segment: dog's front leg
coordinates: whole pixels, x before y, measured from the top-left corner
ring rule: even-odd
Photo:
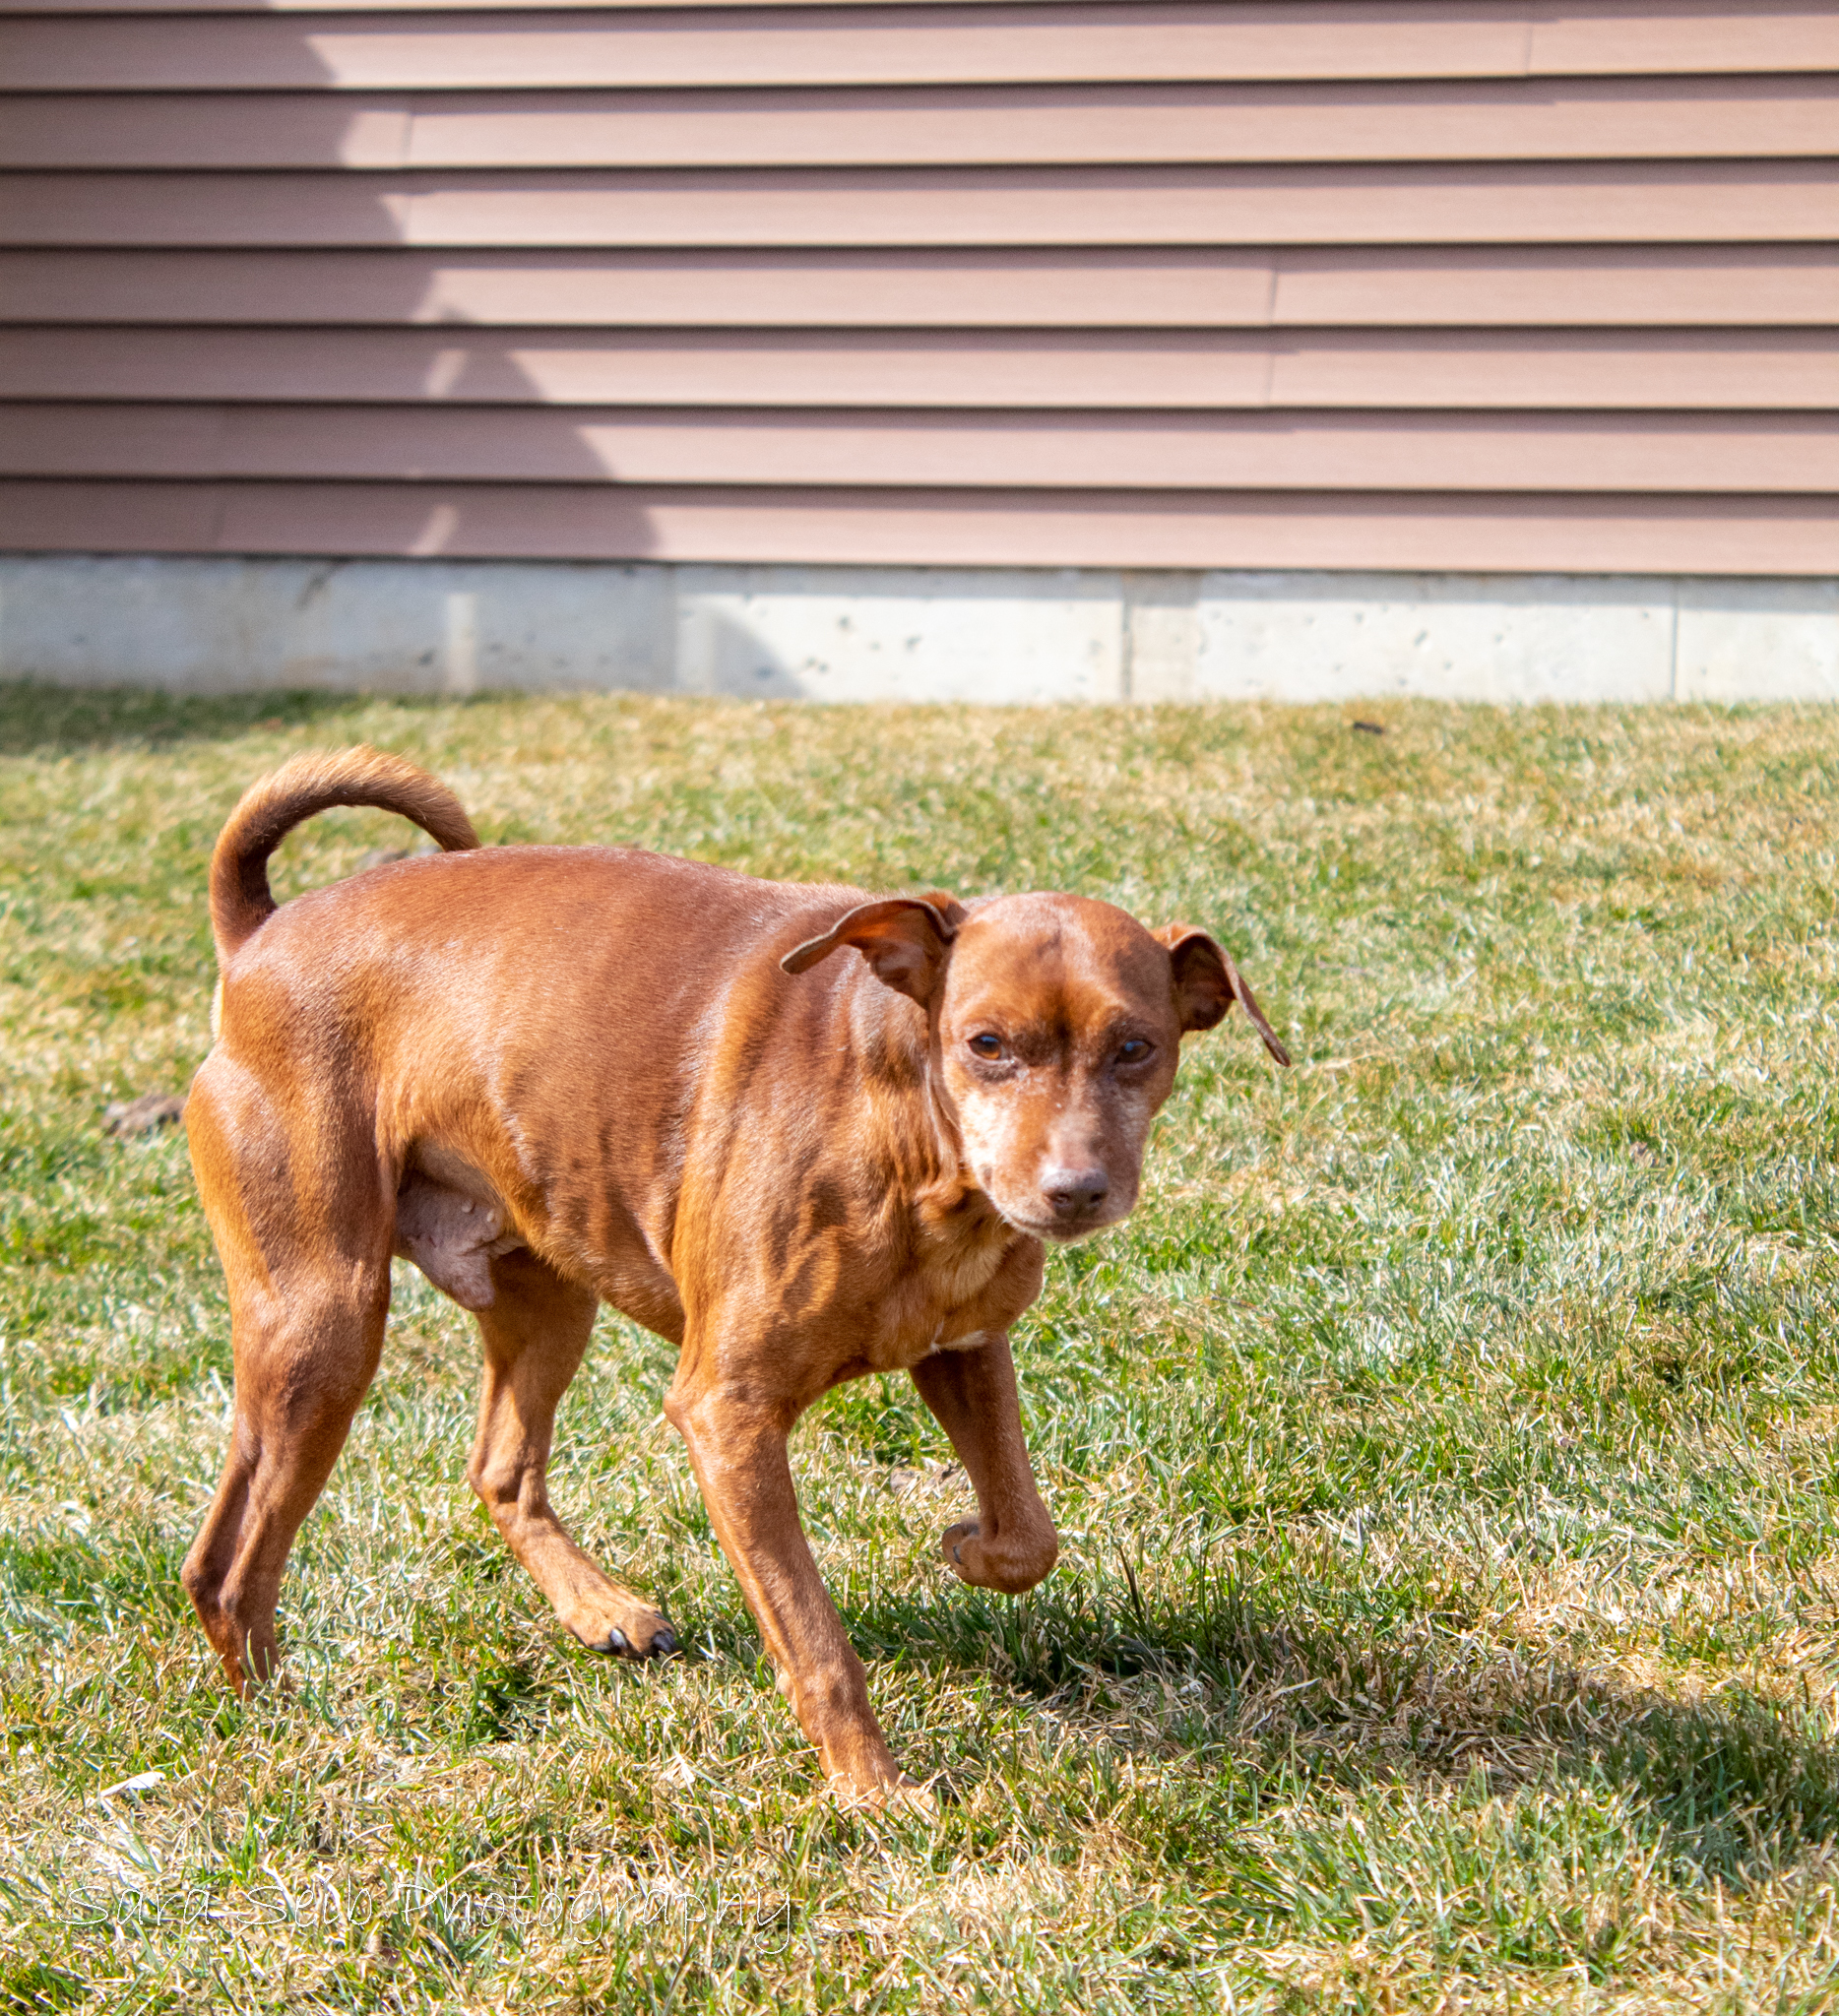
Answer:
[[[1006,1332],[995,1332],[980,1346],[938,1352],[915,1364],[912,1373],[921,1396],[948,1434],[970,1478],[978,1499],[978,1518],[949,1527],[942,1538],[942,1551],[949,1564],[965,1582],[1016,1594],[1034,1586],[1049,1572],[1057,1559],[1058,1540],[1036,1483],[1023,1435],[1014,1366]]]
[[[665,1413],[682,1435],[718,1539],[737,1576],[785,1693],[832,1781],[845,1793],[876,1800],[912,1781],[904,1780],[869,1705],[864,1670],[828,1597],[801,1527],[786,1447],[796,1408],[763,1401],[739,1383],[680,1374],[665,1403]]]

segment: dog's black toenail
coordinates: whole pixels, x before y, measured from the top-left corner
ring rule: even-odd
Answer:
[[[605,1653],[619,1655],[629,1654],[631,1649],[629,1642],[623,1633],[616,1627],[609,1627],[605,1637],[594,1649]]]
[[[678,1651],[678,1641],[672,1629],[666,1625],[659,1629],[654,1635],[649,1650],[652,1656],[660,1658],[669,1657]]]

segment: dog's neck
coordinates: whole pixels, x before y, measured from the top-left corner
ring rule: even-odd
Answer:
[[[991,1264],[1021,1235],[1007,1224],[979,1184],[964,1153],[957,1112],[945,1088],[936,1028],[922,1008],[863,974],[857,981],[852,1017],[865,1064],[872,1070],[899,1116],[892,1158],[903,1175],[923,1244],[959,1251],[989,1247]]]

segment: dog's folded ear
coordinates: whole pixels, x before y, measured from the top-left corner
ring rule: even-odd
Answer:
[[[929,1003],[965,910],[943,892],[930,892],[926,898],[893,898],[861,905],[846,914],[825,933],[796,947],[780,961],[784,972],[800,975],[845,944],[858,949],[879,980],[924,1006]]]
[[[1151,934],[1170,951],[1177,1009],[1183,1032],[1211,1029],[1219,1023],[1237,999],[1257,1031],[1270,1054],[1281,1065],[1290,1066],[1291,1059],[1230,955],[1210,935],[1178,922],[1158,929]]]

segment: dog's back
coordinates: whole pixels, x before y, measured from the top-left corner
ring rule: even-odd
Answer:
[[[692,1132],[722,1133],[744,1080],[759,1073],[770,1028],[785,1017],[810,1027],[809,1054],[836,988],[791,981],[778,959],[864,898],[853,889],[761,883],[721,868],[629,849],[518,847],[441,853],[393,862],[288,902],[245,937],[224,966],[219,1043],[194,1093],[207,1109],[221,1081],[250,1082],[317,1136],[354,1132],[398,1195],[432,1182],[477,1202],[552,1264],[669,1336],[682,1333],[670,1263],[674,1219]],[[806,1104],[796,1097],[781,1106],[781,1120],[795,1130]],[[576,1166],[584,1139],[596,1147],[593,1167]]]

